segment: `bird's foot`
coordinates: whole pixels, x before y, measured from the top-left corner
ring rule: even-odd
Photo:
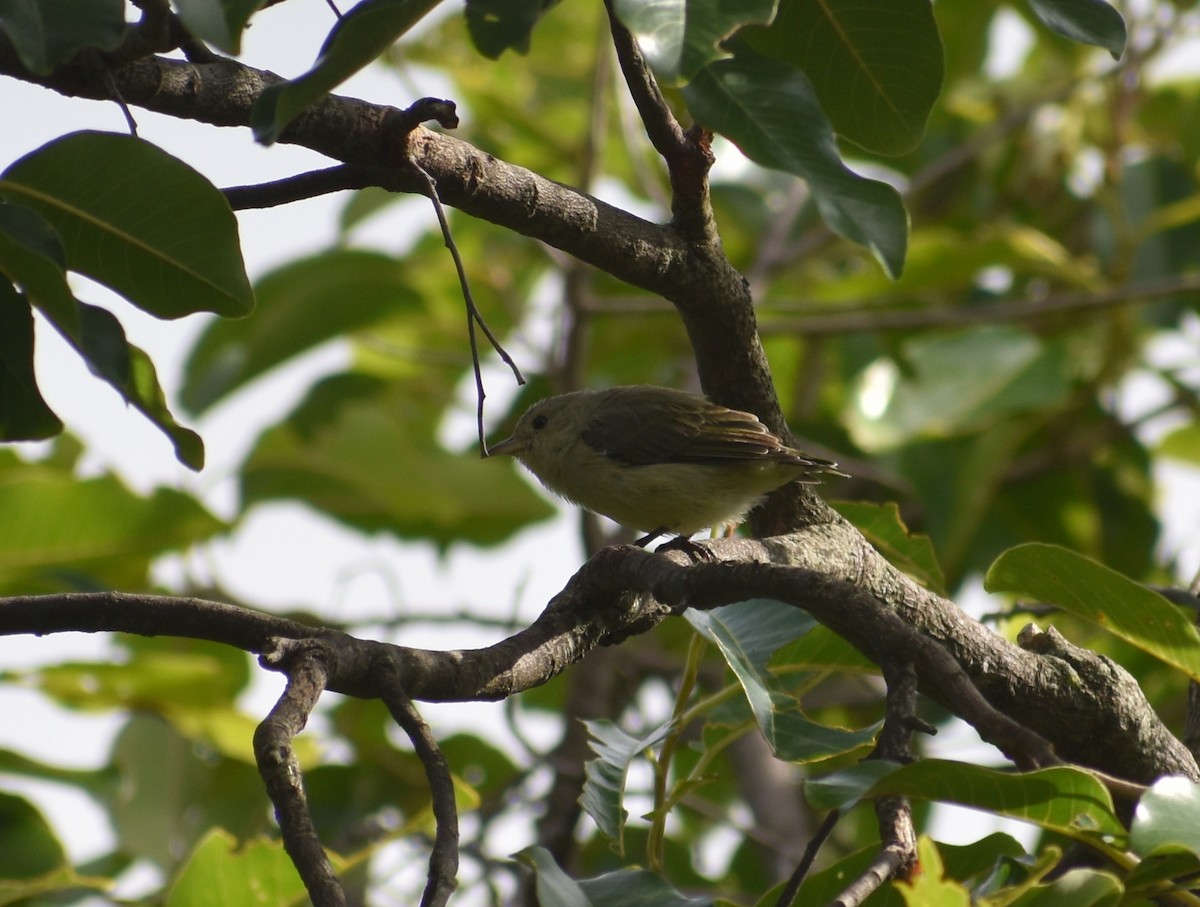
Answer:
[[[711,550],[697,543],[687,536],[679,535],[657,547],[656,552],[662,552],[674,550],[683,552],[695,562],[714,562],[718,560]]]

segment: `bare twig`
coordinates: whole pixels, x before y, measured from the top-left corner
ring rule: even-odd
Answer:
[[[492,333],[474,302],[463,262],[453,238],[445,212],[437,192],[436,184],[427,171],[414,161],[409,161],[410,166],[419,172],[427,187],[427,196],[431,200],[441,228],[445,244],[453,259],[459,279],[466,307],[468,334],[477,394],[477,428],[481,458],[488,456],[484,425],[484,403],[486,392],[483,385],[476,333],[476,324],[482,330],[491,345],[500,357],[511,369],[518,384],[525,384],[525,379],[516,363]]]
[[[811,868],[822,846],[832,833],[841,815],[841,810],[835,809],[829,812],[808,844],[798,865],[776,901],[776,907],[790,907],[794,900],[804,879]]]
[[[425,770],[429,785],[436,828],[434,844],[430,856],[427,882],[421,901],[421,907],[443,907],[457,886],[459,832],[454,785],[446,759],[429,727],[404,691],[399,678],[391,663],[380,664],[381,698],[392,716],[408,736]]]
[[[285,847],[303,881],[315,907],[345,907],[345,895],[316,832],[304,793],[301,772],[292,744],[293,737],[302,730],[326,685],[328,674],[322,645],[314,640],[301,645],[287,644],[263,652],[260,660],[265,666],[284,670],[288,677],[287,687],[272,710],[256,729],[253,742],[257,764],[275,811]]]
[[[764,309],[760,329],[764,335],[793,334],[808,336],[881,331],[960,327],[970,325],[1029,321],[1057,314],[1094,311],[1110,307],[1143,303],[1163,296],[1200,291],[1200,274],[1190,274],[1098,291],[1052,294],[1038,300],[1008,300],[968,305],[896,309],[869,305],[855,310],[791,316],[774,316],[769,313],[787,302],[773,299],[771,309]]]

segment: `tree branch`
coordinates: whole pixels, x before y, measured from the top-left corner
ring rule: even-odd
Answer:
[[[761,540],[733,539],[703,543],[724,563],[686,564],[682,553],[657,554],[623,546],[605,549],[584,565],[531,626],[485,649],[436,651],[399,647],[197,600],[109,593],[17,597],[0,601],[0,633],[112,630],[206,638],[261,652],[273,636],[321,639],[330,660],[328,689],[369,699],[380,696],[380,664],[391,662],[408,696],[429,701],[498,700],[547,681],[594,649],[647,631],[666,617],[687,607],[709,608],[754,597],[773,598],[805,609],[879,664],[898,656],[914,661],[924,693],[955,711],[1022,765],[1049,764],[1061,759],[1144,784],[1169,773],[1200,780],[1200,769],[1186,748],[1161,724],[1132,677],[1109,660],[1067,644],[1057,633],[1031,635],[1022,647],[1013,645],[890,567],[845,523],[833,523],[784,537]]]
[[[286,672],[288,680],[285,690],[269,714],[255,730],[253,745],[259,770],[275,810],[285,849],[296,867],[315,907],[345,907],[346,897],[316,832],[304,792],[301,772],[291,741],[302,730],[325,687],[327,677],[321,644],[308,641],[305,645],[267,649],[263,654],[263,665]]]
[[[607,0],[606,5],[614,46],[622,73],[651,143],[666,163],[671,186],[671,201],[674,226],[703,244],[719,243],[708,191],[708,173],[715,159],[710,148],[711,134],[698,129],[686,133],[675,118],[633,36],[617,17],[611,0]]]
[[[420,907],[444,907],[457,886],[459,833],[454,784],[445,757],[430,728],[406,694],[392,666],[385,662],[380,668],[383,701],[393,718],[411,740],[415,753],[425,768],[429,785],[436,828],[434,845],[431,851],[427,881]]]

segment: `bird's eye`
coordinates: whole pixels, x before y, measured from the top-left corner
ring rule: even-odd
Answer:
[[[531,425],[534,430],[541,430],[547,425],[548,419],[544,414],[537,415],[532,421]]]

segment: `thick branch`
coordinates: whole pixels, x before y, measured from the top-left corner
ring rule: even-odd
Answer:
[[[379,658],[393,664],[405,692],[414,699],[453,701],[500,699],[549,680],[598,645],[614,643],[647,630],[685,606],[707,608],[755,597],[769,597],[804,608],[879,663],[900,654],[916,664],[924,693],[961,713],[1016,758],[1044,765],[1049,759],[1038,738],[1051,742],[1058,757],[1143,784],[1167,773],[1200,779],[1195,759],[1160,723],[1133,678],[1106,659],[1059,644],[1039,653],[1010,644],[958,610],[954,604],[916,585],[882,561],[851,527],[833,522],[819,529],[761,541],[738,539],[707,543],[717,556],[733,562],[686,565],[682,554],[659,555],[625,547],[605,549],[581,568],[532,626],[486,649],[441,652],[392,646],[195,600],[111,594],[19,597],[0,601],[0,633],[44,633],[68,630],[112,630],[208,638],[260,652],[272,637],[321,638],[329,656],[329,689],[355,696],[379,696]],[[937,652],[946,655],[962,669],[957,675]],[[930,649],[915,636],[939,643]]]
[[[723,404],[756,412],[776,433],[788,434],[757,332],[748,285],[726,260],[714,231],[685,232],[674,225],[656,225],[588,195],[487,154],[458,139],[422,128],[412,130],[398,109],[331,95],[315,103],[284,130],[280,141],[303,146],[342,162],[378,171],[378,185],[393,191],[423,193],[426,188],[405,159],[416,163],[435,180],[442,201],[472,215],[542,241],[631,284],[665,297],[678,308],[693,346],[704,391]],[[111,81],[126,103],[162,114],[220,126],[248,126],[252,106],[265,87],[281,82],[279,77],[232,60],[197,63],[148,56],[111,71]],[[70,63],[44,77],[23,68],[10,42],[0,34],[0,73],[50,88],[65,95],[103,100],[111,98],[110,85],[94,69]],[[807,509],[819,515],[822,508],[806,493]],[[786,523],[776,518],[771,524],[774,532]],[[797,502],[783,502],[789,513]]]

